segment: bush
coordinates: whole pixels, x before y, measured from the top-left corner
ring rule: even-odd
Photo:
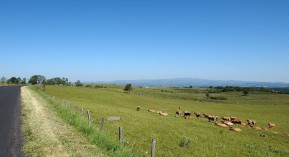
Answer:
[[[226,97],[218,96],[211,96],[210,99],[215,100],[227,100],[227,98]]]
[[[189,147],[191,143],[191,140],[190,139],[186,137],[182,137],[182,138],[179,145],[181,147]]]

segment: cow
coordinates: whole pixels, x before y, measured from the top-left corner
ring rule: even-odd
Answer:
[[[188,120],[192,119],[192,116],[184,116],[185,119]]]
[[[212,121],[216,122],[218,119],[218,117],[216,116],[210,116],[209,114],[208,118],[209,122]]]
[[[231,122],[226,121],[222,120],[222,124],[223,123],[229,126],[233,126],[234,124]]]
[[[221,119],[225,121],[231,121],[231,118],[229,117],[222,117]]]
[[[227,127],[227,125],[225,124],[215,122],[215,125],[222,127]]]
[[[162,116],[167,116],[169,114],[167,113],[166,113],[162,111],[158,113]]]
[[[176,117],[178,117],[182,115],[182,111],[176,111]]]
[[[257,130],[264,130],[261,128],[256,126],[252,126],[251,128]]]
[[[230,117],[231,121],[234,120],[238,119],[236,118],[238,117],[231,117],[233,116]]]
[[[230,130],[237,132],[241,132],[242,130],[239,128],[235,128],[231,126],[230,125]]]
[[[197,112],[194,113],[196,117],[197,118],[201,117],[201,113]]]
[[[275,124],[271,123],[268,123],[268,128],[271,128],[275,127]]]
[[[211,115],[204,113],[203,114],[205,118],[207,118]]]
[[[141,111],[139,110],[141,109],[138,105],[136,109],[137,111]]]
[[[157,110],[149,109],[148,108],[148,112],[151,112],[155,113],[156,111]]]
[[[250,127],[252,127],[256,125],[256,121],[248,119],[247,118],[247,122]]]
[[[187,119],[191,119],[191,112],[187,111],[184,111],[184,118]]]
[[[236,124],[241,124],[242,122],[242,120],[239,120],[235,119],[230,121],[233,123]]]

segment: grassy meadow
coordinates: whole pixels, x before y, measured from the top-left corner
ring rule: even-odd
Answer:
[[[224,96],[228,100],[211,100],[206,98],[205,94],[208,89],[202,88],[141,88],[135,87],[131,94],[123,93],[123,86],[113,85],[102,85],[107,88],[62,87],[60,86],[47,86],[45,92],[49,95],[54,96],[60,100],[65,100],[84,108],[85,110],[89,109],[91,113],[93,125],[99,126],[102,117],[116,116],[121,117],[121,121],[105,121],[103,130],[109,135],[111,139],[118,140],[118,127],[122,125],[123,129],[124,143],[129,147],[134,149],[145,156],[150,156],[151,139],[156,139],[156,156],[171,156],[175,157],[179,156],[183,157],[190,156],[289,156],[289,137],[282,132],[289,132],[289,94],[276,94],[252,92],[247,96],[243,96],[241,92],[232,92],[212,93],[211,96]],[[270,122],[276,124],[275,128],[259,131],[244,127],[236,126],[243,130],[239,133],[231,131],[227,128],[221,128],[204,118],[186,120],[182,117],[176,118],[175,113],[179,106],[186,111],[206,113],[220,117],[225,116],[235,116],[244,121],[247,119],[252,119],[257,121],[257,126],[264,128]],[[153,109],[167,112],[169,116],[161,116],[155,113],[148,112],[147,109]],[[137,106],[141,107],[141,111],[136,111]],[[260,137],[260,134],[265,134],[267,137]]]

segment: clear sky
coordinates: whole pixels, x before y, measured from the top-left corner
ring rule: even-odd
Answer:
[[[289,82],[289,0],[283,0],[151,0],[24,0],[1,0],[0,5],[0,77],[4,76],[8,78],[12,76],[29,77],[35,74],[41,74],[48,78],[60,76],[67,77],[72,81],[78,80],[85,81],[103,81],[131,79],[194,78],[200,78],[218,80],[276,81]]]

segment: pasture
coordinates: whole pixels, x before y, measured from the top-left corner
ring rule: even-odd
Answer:
[[[141,88],[135,87],[131,94],[123,93],[123,86],[111,85],[102,85],[107,88],[63,87],[59,86],[47,86],[45,92],[50,95],[55,97],[60,100],[64,99],[76,105],[90,110],[92,118],[93,125],[99,126],[102,117],[116,116],[121,117],[122,121],[105,121],[103,130],[113,139],[118,140],[118,127],[122,125],[123,131],[124,144],[138,151],[139,154],[150,155],[151,140],[156,138],[156,156],[244,156],[289,156],[289,137],[282,132],[289,133],[289,94],[251,93],[247,96],[242,96],[242,92],[213,93],[210,95],[223,96],[228,100],[216,101],[207,99],[205,95],[207,89],[203,88],[192,89],[176,88]],[[175,113],[180,105],[182,111],[186,111],[206,113],[220,117],[227,116],[236,116],[244,122],[248,119],[252,119],[257,121],[257,126],[265,128],[269,122],[276,124],[276,128],[258,131],[246,127],[234,126],[243,129],[240,133],[231,131],[227,128],[218,127],[212,122],[208,122],[207,118],[195,118],[195,116],[190,120],[186,120],[182,117],[176,118]],[[151,109],[167,112],[169,116],[161,116],[156,113],[151,113],[146,110]],[[140,106],[141,110],[136,112],[137,106]],[[265,134],[267,137],[260,137],[260,134]]]

